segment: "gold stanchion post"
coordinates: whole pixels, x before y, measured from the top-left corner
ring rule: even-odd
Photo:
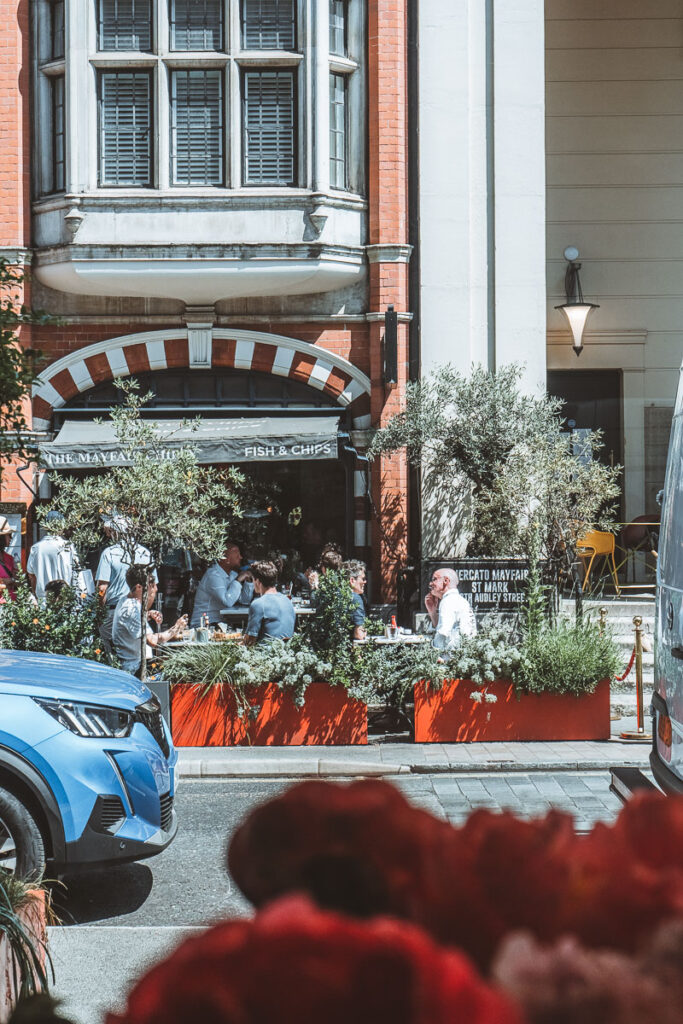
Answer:
[[[637,728],[636,732],[626,731],[620,734],[622,739],[646,741],[651,741],[651,734],[645,732],[644,721],[643,667],[642,616],[635,616],[633,620],[635,636],[635,657],[637,700]]]

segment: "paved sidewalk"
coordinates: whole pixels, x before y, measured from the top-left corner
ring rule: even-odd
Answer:
[[[613,738],[603,742],[424,744],[398,743],[372,743],[367,746],[342,747],[330,746],[284,747],[179,748],[179,773],[181,777],[333,777],[485,772],[604,771],[612,765],[648,767],[649,743],[629,743]],[[630,719],[623,719],[615,725],[620,729],[636,727]]]

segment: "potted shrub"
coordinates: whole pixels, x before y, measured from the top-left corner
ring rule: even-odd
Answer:
[[[6,1020],[17,1000],[48,988],[46,965],[47,952],[45,891],[31,883],[27,884],[0,868],[0,1020]]]
[[[231,642],[226,642],[180,649],[164,663],[164,677],[171,682],[171,718],[174,743],[179,746],[286,745],[367,744],[367,704],[341,682],[334,683],[332,665],[320,657],[301,635],[297,635],[290,642],[276,641],[264,647],[247,648]]]
[[[608,739],[610,735],[609,681],[619,666],[619,654],[611,635],[589,620],[573,622],[561,619],[552,624],[543,621],[525,629],[518,646],[486,631],[465,639],[452,656],[447,668],[452,677],[439,684],[420,682],[415,686],[415,742],[450,742]]]

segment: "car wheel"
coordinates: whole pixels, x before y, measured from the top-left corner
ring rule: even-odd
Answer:
[[[42,835],[30,811],[15,795],[0,787],[0,867],[25,880],[37,881],[42,877],[45,867],[45,853]]]

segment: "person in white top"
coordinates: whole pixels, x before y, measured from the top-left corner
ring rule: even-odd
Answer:
[[[444,658],[447,658],[451,650],[456,647],[462,636],[476,635],[476,620],[470,604],[458,591],[458,577],[454,570],[445,568],[435,570],[430,581],[429,592],[425,599],[425,606],[435,631],[432,642],[435,648],[444,652]]]
[[[69,585],[84,588],[76,552],[71,543],[56,533],[48,534],[32,546],[28,558],[26,568],[31,588],[38,601],[44,601],[46,585],[52,581],[61,580],[66,581]],[[63,520],[58,511],[52,510],[47,515],[46,522],[57,528]]]
[[[118,539],[125,534],[127,524],[126,519],[118,515],[104,519],[105,533],[114,541],[112,545],[104,549],[100,557],[96,573],[97,589],[100,599],[106,608],[105,617],[100,627],[100,636],[109,650],[111,650],[114,613],[121,598],[126,596],[129,588],[126,582],[126,574],[132,564],[149,565],[152,560],[149,550],[141,544],[137,546],[132,560],[126,553],[125,549]],[[159,581],[155,570],[153,574],[155,582]]]
[[[128,593],[122,597],[116,607],[113,619],[113,636],[114,648],[123,670],[139,675],[141,664],[141,638],[142,634],[141,605],[144,585],[148,586],[148,618],[157,624],[161,625],[161,613],[152,609],[157,590],[157,583],[144,565],[134,565],[127,570],[126,577]],[[147,623],[147,658],[152,656],[152,648],[177,636],[187,624],[187,617],[182,615],[169,630],[154,632]]]

